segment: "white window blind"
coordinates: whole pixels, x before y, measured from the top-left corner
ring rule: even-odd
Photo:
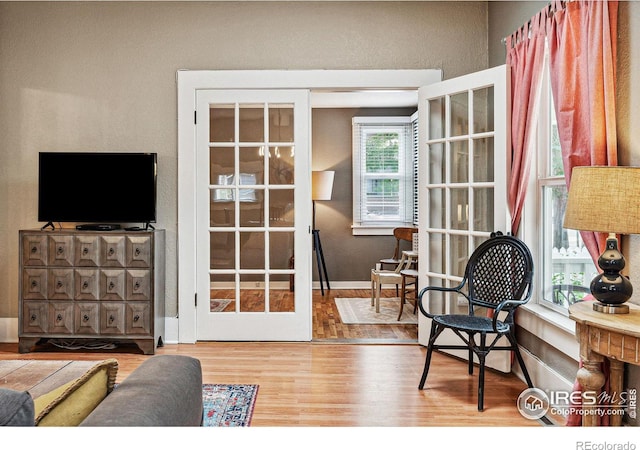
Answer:
[[[354,191],[353,213],[355,226],[378,225],[394,226],[414,223],[414,204],[413,129],[411,117],[353,117],[353,169]]]
[[[419,224],[418,220],[419,216],[419,209],[418,211],[419,204],[418,197],[419,189],[418,185],[419,153],[418,124],[418,113],[416,112],[411,116],[412,136],[412,153],[413,175],[413,225],[417,227]]]

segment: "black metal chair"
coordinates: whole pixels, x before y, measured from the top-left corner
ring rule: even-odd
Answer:
[[[468,261],[463,279],[458,286],[452,288],[429,286],[422,289],[419,294],[419,310],[432,320],[425,365],[418,389],[423,389],[425,384],[433,351],[441,349],[457,349],[468,350],[468,364],[469,374],[473,374],[474,354],[478,357],[479,365],[478,398],[478,411],[484,410],[484,383],[485,359],[491,350],[506,350],[514,352],[529,387],[534,387],[519,350],[515,335],[514,316],[516,309],[529,301],[532,291],[533,263],[531,254],[527,246],[519,239],[493,232],[491,238],[479,245]],[[456,294],[468,300],[468,314],[431,314],[424,308],[430,293],[435,291]],[[463,341],[465,345],[440,345],[435,342],[445,329],[450,329]],[[504,335],[509,342],[509,346],[497,345],[499,340]],[[488,308],[481,313],[476,314],[476,308]],[[487,336],[494,338],[487,344]]]
[[[582,300],[586,294],[590,294],[590,289],[583,286],[567,284],[557,284],[552,286],[552,293],[553,303],[561,305],[568,308],[571,305]]]

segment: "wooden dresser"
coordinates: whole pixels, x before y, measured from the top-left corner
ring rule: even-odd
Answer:
[[[24,353],[31,351],[36,344],[49,341],[63,347],[76,348],[100,345],[100,343],[134,343],[146,354],[154,354],[156,346],[161,345],[164,334],[164,230],[142,231],[81,231],[73,229],[59,229],[54,231],[36,230],[21,230],[19,234],[20,244],[19,327],[19,352]]]

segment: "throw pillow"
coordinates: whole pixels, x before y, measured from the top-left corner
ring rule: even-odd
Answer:
[[[17,391],[9,389],[0,388],[0,426],[33,426],[35,417],[33,400],[30,394],[24,391]]]
[[[117,360],[109,359],[99,362],[79,378],[57,388],[50,392],[39,397],[34,400],[35,408],[35,426],[78,426],[84,419],[113,389],[116,378],[118,366]]]

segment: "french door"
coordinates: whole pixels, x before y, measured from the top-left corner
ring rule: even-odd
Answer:
[[[506,233],[508,223],[506,185],[508,137],[508,69],[505,65],[419,88],[419,172],[420,286],[435,286],[450,287],[457,286],[462,279],[468,259],[475,248],[495,231]],[[450,294],[434,293],[426,307],[432,313],[467,314],[467,302]],[[486,365],[505,372],[510,372],[510,355],[506,352],[490,353]],[[420,316],[419,343],[426,345],[429,337],[430,319]],[[458,337],[447,329],[441,336],[439,342],[460,343]],[[448,351],[467,360],[468,351]]]
[[[311,281],[309,276],[311,256],[311,238],[308,221],[310,205],[309,90],[211,90],[197,91],[196,130],[196,242],[197,340],[274,340],[307,341],[311,339]]]

